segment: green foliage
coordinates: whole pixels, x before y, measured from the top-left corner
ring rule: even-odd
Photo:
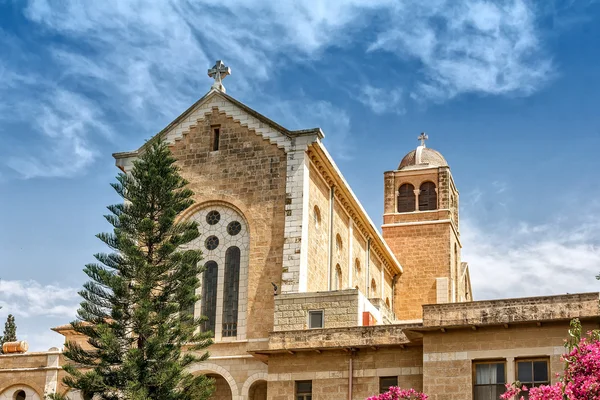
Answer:
[[[90,279],[79,293],[83,299],[78,312],[78,320],[72,323],[74,330],[88,337],[89,346],[84,348],[74,343],[67,343],[65,355],[71,362],[63,368],[70,374],[63,381],[71,388],[80,390],[85,398],[90,397],[109,400],[126,399],[131,400],[206,400],[212,392],[212,380],[204,376],[193,376],[185,369],[192,364],[208,359],[208,353],[200,351],[212,343],[210,334],[200,333],[199,327],[202,320],[196,319],[189,313],[198,299],[195,293],[199,283],[201,252],[184,247],[199,236],[196,222],[177,222],[177,216],[193,204],[192,193],[186,186],[187,182],[180,176],[173,157],[164,142],[157,140],[148,144],[143,155],[136,161],[130,174],[120,173],[112,187],[124,199],[123,203],[107,207],[111,213],[104,218],[114,227],[113,232],[96,235],[114,252],[94,255],[98,263],[86,265],[84,271]],[[61,399],[60,395],[52,395],[52,399]]]
[[[2,344],[9,342],[13,342],[17,340],[16,331],[16,325],[14,316],[11,314],[9,314],[5,323],[5,327],[3,332],[3,336],[0,336],[0,355],[2,352]]]

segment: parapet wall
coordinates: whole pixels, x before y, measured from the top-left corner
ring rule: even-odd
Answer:
[[[498,325],[512,323],[537,322],[592,318],[600,316],[600,293],[587,293],[510,299],[427,305],[423,305],[423,327],[446,327],[470,325],[480,326],[485,325]]]

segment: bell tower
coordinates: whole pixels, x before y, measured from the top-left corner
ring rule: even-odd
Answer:
[[[447,162],[439,152],[426,146],[427,135],[423,132],[419,137],[420,145],[405,156],[396,170],[384,172],[384,210],[382,232],[385,240],[405,270],[395,286],[394,312],[399,320],[413,320],[422,318],[422,305],[472,300],[468,264],[461,262],[461,247],[459,225],[459,195]]]

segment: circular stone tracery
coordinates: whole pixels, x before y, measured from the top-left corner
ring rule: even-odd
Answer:
[[[209,250],[213,250],[217,248],[219,244],[219,240],[216,236],[212,235],[207,238],[205,242],[205,247]]]
[[[242,227],[239,221],[233,221],[229,223],[227,227],[227,232],[230,234],[228,235],[234,236],[240,233]]]
[[[220,220],[221,217],[219,212],[215,210],[213,210],[208,213],[206,217],[206,220],[209,225],[213,225],[217,224]]]

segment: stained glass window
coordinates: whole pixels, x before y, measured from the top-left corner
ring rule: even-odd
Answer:
[[[205,242],[205,247],[209,250],[213,250],[217,248],[219,244],[219,239],[215,236],[214,235],[208,237]]]
[[[240,222],[236,221],[233,221],[228,224],[227,229],[228,234],[232,236],[239,234],[242,228]]]
[[[237,336],[238,309],[239,291],[240,259],[240,248],[233,246],[227,249],[225,257],[224,297],[223,312],[223,324],[222,337],[230,337]]]
[[[203,274],[202,295],[201,312],[207,319],[203,324],[202,329],[204,332],[211,331],[214,335],[215,330],[216,312],[218,266],[215,261],[209,261],[205,263],[205,270]]]
[[[217,224],[220,220],[221,217],[219,212],[215,210],[213,210],[208,213],[206,217],[206,220],[209,225],[213,225]]]

